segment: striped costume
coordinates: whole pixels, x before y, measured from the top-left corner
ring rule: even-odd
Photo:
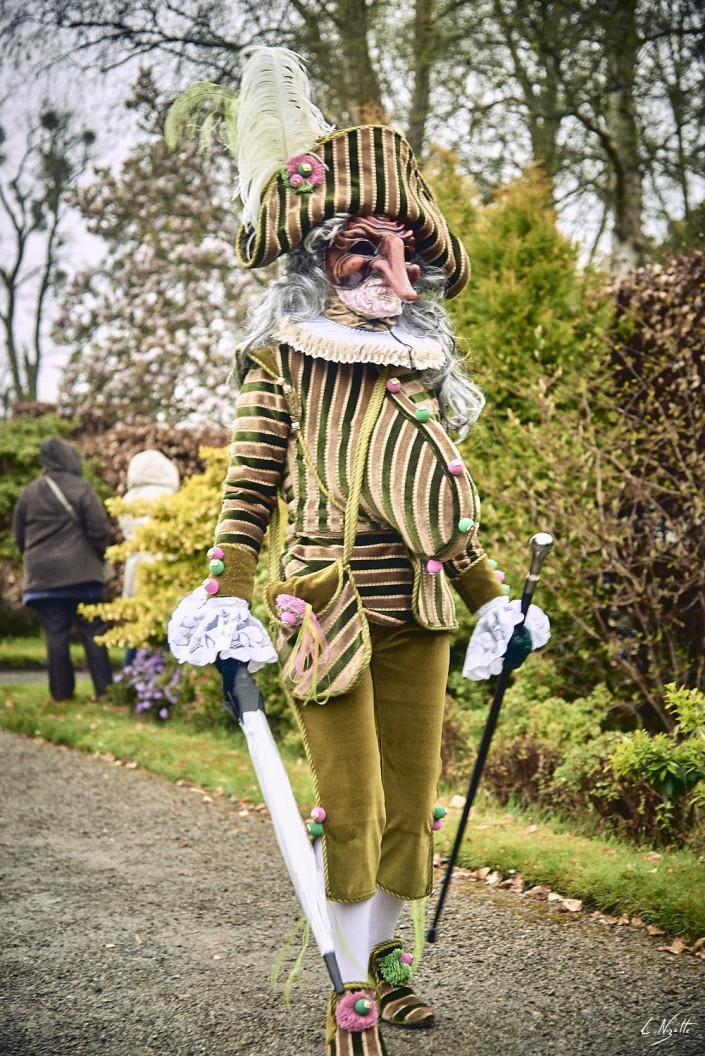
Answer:
[[[429,895],[432,881],[432,843],[451,629],[457,626],[451,584],[472,612],[483,609],[470,646],[479,637],[482,676],[505,652],[517,620],[478,540],[479,500],[472,480],[440,419],[440,407],[458,431],[475,421],[484,401],[456,362],[454,341],[436,300],[458,296],[470,277],[468,255],[445,219],[406,140],[392,128],[371,125],[335,130],[313,103],[301,59],[285,48],[247,48],[238,98],[220,85],[194,85],[171,109],[167,141],[180,128],[219,131],[237,163],[242,214],[236,249],[241,267],[256,270],[288,255],[288,270],[273,279],[235,361],[241,391],[208,580],[180,605],[170,621],[169,640],[175,657],[199,664],[233,660],[254,665],[273,661],[278,654],[249,608],[264,534],[284,503],[288,516],[281,565],[267,596],[281,622],[278,653],[313,775],[321,823],[310,829],[325,882],[339,977],[334,974],[326,1027],[326,1056],[386,1056],[376,1019],[408,1028],[431,1027],[434,1009],[409,986],[409,961],[394,934],[403,903]],[[301,633],[293,648],[285,639],[298,617]],[[305,687],[302,656],[311,660]],[[322,580],[331,590],[314,596]]]
[[[324,845],[329,897],[342,902],[367,899],[378,886],[399,898],[414,899],[429,893],[432,807],[436,792],[450,631],[457,625],[449,581],[472,610],[503,593],[478,540],[479,500],[468,472],[447,469],[460,455],[439,422],[437,398],[424,388],[420,372],[403,365],[402,359],[434,357],[433,343],[406,338],[404,348],[389,334],[370,336],[320,319],[306,324],[281,324],[292,343],[251,352],[252,364],[237,399],[235,428],[215,540],[225,553],[219,596],[234,595],[251,601],[258,553],[279,493],[287,504],[288,526],[283,563],[285,576],[305,574],[330,564],[342,551],[343,515],[362,414],[385,359],[395,367],[400,388],[387,393],[371,437],[351,569],[372,629],[372,682],[378,681],[375,654],[393,662],[395,652],[404,657],[401,671],[390,666],[387,681],[402,688],[396,723],[415,733],[403,752],[417,756],[396,808],[405,814],[400,834],[375,768],[370,768],[370,795],[360,789],[381,719],[372,715],[367,736],[358,726],[368,694],[372,707],[376,693],[368,681],[323,705],[294,706],[304,737],[319,796],[328,813]],[[334,761],[334,733],[352,722],[361,753],[354,769],[344,768],[355,788],[348,787]],[[415,729],[411,705],[414,680],[414,666],[423,707],[422,728]],[[351,795],[358,804],[367,797],[367,826],[349,817]],[[430,574],[425,566],[435,556],[443,562],[443,574]],[[319,338],[324,327],[332,338],[328,350]],[[351,363],[323,357],[344,355],[347,349]],[[310,457],[302,459],[297,430]],[[385,838],[391,841],[393,852],[385,853]],[[378,871],[386,860],[387,880]]]
[[[343,514],[360,419],[379,369],[372,363],[337,363],[333,371],[326,360],[283,345],[252,353],[253,365],[240,391],[221,514],[215,536],[216,544],[232,554],[220,579],[220,593],[252,599],[256,561],[278,492],[283,494],[289,513],[284,567],[286,576],[312,571],[336,558],[342,548]],[[430,629],[452,629],[456,626],[454,606],[444,577],[425,572],[426,559],[436,556],[443,560],[445,574],[472,611],[502,592],[488,564],[478,538],[479,499],[467,471],[460,478],[447,472],[447,464],[460,456],[438,421],[437,398],[425,390],[417,371],[398,372],[401,390],[388,398],[372,438],[364,484],[353,564],[356,582],[372,622],[391,625],[414,619]],[[296,413],[306,448],[316,456],[315,468],[300,458],[291,418]],[[424,423],[414,418],[417,410],[429,410],[431,417]],[[457,525],[464,517],[473,522],[468,532],[460,532]],[[329,497],[323,494],[315,476],[323,481]]]

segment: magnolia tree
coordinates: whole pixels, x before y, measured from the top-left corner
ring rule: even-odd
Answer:
[[[259,282],[237,266],[234,249],[236,211],[231,201],[233,175],[224,159],[198,155],[195,145],[170,152],[161,139],[138,145],[116,177],[108,169],[97,170],[95,182],[75,195],[89,231],[107,242],[107,256],[99,267],[76,276],[67,292],[55,330],[56,337],[73,350],[61,385],[60,402],[71,412],[98,406],[117,420],[148,418],[167,422],[205,421],[229,424],[233,406],[228,384],[236,338]]]

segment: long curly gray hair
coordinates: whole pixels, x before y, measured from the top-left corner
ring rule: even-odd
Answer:
[[[233,379],[238,388],[251,364],[248,352],[272,343],[274,326],[284,316],[300,323],[321,314],[329,301],[331,288],[324,270],[324,251],[350,217],[340,214],[313,229],[299,246],[287,255],[285,269],[270,285],[260,301],[250,314],[250,329],[238,345]],[[447,277],[441,268],[430,266],[417,254],[413,261],[421,267],[421,278],[415,285],[421,296],[414,303],[403,303],[401,321],[406,330],[418,337],[432,337],[441,343],[445,357],[443,366],[422,373],[423,383],[436,394],[444,422],[460,439],[464,438],[481,413],[485,400],[483,394],[465,373],[457,357],[457,348],[451,329],[448,313],[442,303]]]

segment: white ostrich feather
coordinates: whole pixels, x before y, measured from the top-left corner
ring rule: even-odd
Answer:
[[[312,103],[310,85],[302,60],[296,53],[284,48],[256,46],[246,50],[241,84],[238,120],[238,155],[239,193],[243,206],[242,219],[245,226],[255,227],[263,190],[270,178],[292,157],[311,150],[318,139],[333,130],[319,109]]]

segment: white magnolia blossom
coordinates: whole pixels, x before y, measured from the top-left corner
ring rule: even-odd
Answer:
[[[251,614],[248,603],[243,599],[231,597],[218,598],[207,594],[202,585],[179,603],[168,624],[168,642],[173,655],[181,663],[188,662],[196,666],[212,665],[218,656],[224,659],[232,658],[248,664],[248,668],[251,672],[277,660],[277,655],[268,633],[260,621]]]
[[[464,677],[476,681],[484,680],[501,672],[509,641],[516,626],[522,623],[521,604],[519,598],[512,601],[505,597],[497,597],[483,605],[478,612],[478,622],[470,639],[462,672]],[[533,650],[546,644],[550,637],[550,626],[548,618],[538,606],[531,604],[524,622],[531,637]]]

